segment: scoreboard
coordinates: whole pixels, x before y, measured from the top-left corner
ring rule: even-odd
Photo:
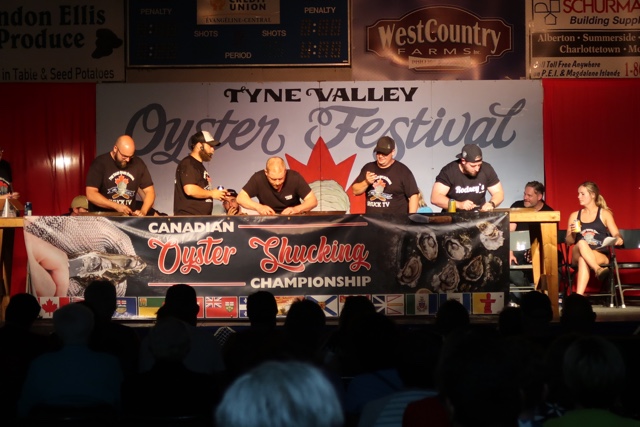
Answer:
[[[331,66],[350,66],[350,13],[348,0],[128,0],[128,67],[206,67]]]

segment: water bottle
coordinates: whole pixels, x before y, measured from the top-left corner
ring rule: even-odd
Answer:
[[[30,202],[26,202],[24,206],[25,216],[32,216],[32,203]]]

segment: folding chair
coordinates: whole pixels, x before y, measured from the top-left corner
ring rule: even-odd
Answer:
[[[615,245],[615,241],[611,240],[607,245],[602,245],[607,247],[609,254],[609,263],[600,264],[600,267],[609,269],[609,273],[607,278],[608,284],[608,291],[594,292],[587,292],[586,297],[609,297],[609,307],[615,307],[626,308],[622,285],[620,279]],[[572,277],[575,272],[575,269],[571,262],[570,256],[572,247],[565,244],[563,252],[563,261],[560,273],[567,286],[567,290],[573,292],[573,281]],[[602,287],[606,286],[606,282],[602,282]]]
[[[624,241],[624,244],[622,248],[618,248],[617,251],[622,255],[618,261],[618,270],[638,270],[640,273],[640,262],[635,262],[627,261],[628,257],[624,255],[632,254],[637,256],[637,252],[640,248],[640,229],[619,229]],[[623,297],[625,292],[632,292],[636,293],[640,292],[640,285],[636,284],[631,285],[623,285],[623,289],[622,291]]]
[[[512,231],[510,234],[510,250],[516,252],[529,250],[531,247],[531,243],[529,231]],[[535,284],[531,283],[527,278],[528,285],[518,284],[512,283],[510,286],[510,292],[520,293],[521,292],[527,292],[535,289]],[[533,265],[529,263],[530,264],[520,264],[510,265],[510,270],[533,270]]]
[[[617,307],[626,308],[623,291],[620,278],[615,245],[615,240],[610,240],[607,244],[603,245],[609,249],[609,263],[600,265],[604,268],[609,268],[609,273],[608,277],[609,283],[609,292],[601,294],[610,296],[610,307]]]

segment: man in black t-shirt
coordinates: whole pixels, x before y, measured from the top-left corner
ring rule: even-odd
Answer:
[[[227,196],[227,192],[212,187],[210,176],[202,162],[208,162],[212,159],[215,149],[220,144],[208,131],[202,131],[193,135],[190,139],[190,154],[180,162],[176,170],[174,190],[174,215],[211,215],[213,206],[213,199],[222,200]]]
[[[531,208],[537,211],[553,211],[554,209],[547,205],[543,198],[545,191],[545,186],[541,183],[537,181],[530,181],[525,186],[523,196],[523,200],[515,201],[509,208]],[[513,252],[510,253],[510,264],[514,264],[531,263],[530,251],[521,251],[522,255],[517,253],[515,257]],[[510,223],[510,231],[529,231],[529,223],[523,222],[517,223]]]
[[[459,160],[453,161],[443,167],[437,177],[432,189],[431,198],[431,203],[446,210],[450,199],[456,200],[456,209],[467,211],[478,209],[482,211],[490,211],[500,205],[504,198],[504,193],[502,185],[494,169],[489,163],[483,162],[482,151],[476,144],[467,144],[463,148],[461,153],[456,156]],[[490,193],[490,201],[486,201],[486,191]]]
[[[119,212],[125,215],[145,216],[155,201],[155,190],[151,176],[143,160],[135,156],[135,142],[129,135],[122,135],[117,139],[112,151],[96,157],[91,165],[87,175],[86,184],[86,195],[89,202],[89,212],[104,211]],[[134,205],[137,193],[141,195],[143,200],[142,208],[138,209]]]
[[[522,200],[516,201],[509,208],[531,208],[537,211],[553,211],[554,209],[547,205],[543,198],[545,191],[545,186],[541,183],[537,181],[530,181],[525,186]],[[533,281],[533,276],[532,271],[510,270],[510,282],[520,286],[526,286]],[[531,264],[531,249],[516,251],[510,251],[510,265],[518,265]],[[523,222],[517,223],[510,223],[510,231],[529,231],[529,223]],[[521,295],[518,293],[511,295],[512,299],[518,301]]]
[[[272,215],[276,214],[293,215],[307,212],[318,206],[317,198],[312,190],[301,174],[293,170],[286,169],[284,160],[280,157],[270,157],[267,162],[265,169],[254,173],[238,195],[237,202],[242,207],[256,211],[261,215]],[[257,197],[258,202],[251,199]]]
[[[366,193],[366,214],[388,213],[395,214],[405,214],[414,213],[418,211],[419,190],[415,178],[409,168],[393,158],[396,152],[395,141],[387,136],[383,136],[378,141],[375,148],[376,161],[365,164],[351,186],[354,195],[358,196]]]

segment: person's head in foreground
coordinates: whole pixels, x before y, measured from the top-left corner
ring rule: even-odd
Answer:
[[[341,427],[344,421],[342,409],[334,388],[321,371],[309,364],[294,361],[282,362],[271,361],[262,364],[237,379],[227,390],[215,413],[215,425],[219,427]]]

